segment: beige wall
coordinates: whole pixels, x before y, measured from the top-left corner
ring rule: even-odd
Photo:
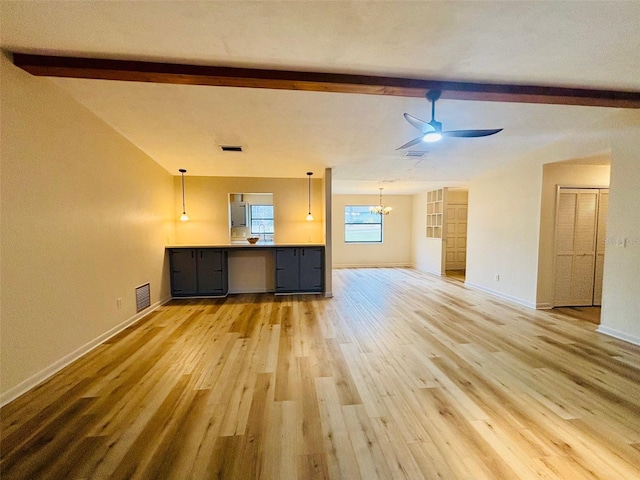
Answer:
[[[332,229],[333,267],[345,267],[406,266],[411,265],[412,213],[412,197],[400,195],[383,195],[383,204],[394,207],[392,212],[383,218],[383,243],[367,244],[347,244],[344,240],[344,206],[349,205],[376,205],[380,202],[378,195],[334,195],[332,199]]]
[[[412,195],[412,209],[413,213],[412,218],[412,248],[411,261],[413,266],[418,269],[425,272],[440,275],[444,275],[443,250],[444,245],[442,239],[432,238],[426,238],[426,231],[427,199],[427,192]]]
[[[617,114],[617,110],[612,110],[612,121],[608,123],[600,121],[583,128],[579,134],[545,146],[503,167],[471,181],[469,188],[469,215],[466,283],[499,296],[533,308],[537,305],[538,281],[537,277],[540,236],[540,215],[542,192],[543,165],[564,160],[588,157],[611,150],[611,135],[619,130],[614,119]],[[495,280],[495,274],[500,275],[500,281]],[[637,110],[630,110],[631,114],[637,115]]]
[[[186,210],[190,220],[176,223],[176,244],[223,244],[229,242],[230,227],[228,197],[229,193],[272,193],[274,206],[274,240],[278,243],[324,243],[324,213],[323,181],[320,177],[312,179],[311,210],[315,220],[311,222],[306,221],[308,206],[308,179],[233,177],[206,177],[190,176],[186,174],[185,179],[185,196]],[[176,219],[182,213],[181,179],[177,175],[174,179],[175,192],[174,213]]]
[[[134,287],[150,281],[152,304],[161,302],[169,296],[164,247],[172,238],[174,226],[174,189],[172,177],[148,157],[45,78],[31,76],[15,67],[3,56],[1,60],[1,247],[1,398],[4,403],[49,375],[136,317]],[[121,309],[117,308],[116,298],[122,298]]]
[[[580,135],[565,139],[544,147],[514,163],[471,182],[469,192],[469,221],[467,283],[494,294],[532,307],[536,306],[538,282],[537,273],[540,236],[543,164],[565,160],[589,157],[611,151],[611,178],[604,274],[601,325],[598,331],[640,344],[640,229],[640,120],[639,110],[613,110],[606,122],[598,122],[583,130]],[[617,247],[615,240],[619,237],[626,239],[626,247]],[[501,275],[499,283],[493,279],[496,273]]]
[[[612,141],[612,157],[609,208],[607,223],[607,240],[605,250],[605,257],[602,308],[600,331],[640,345],[640,114],[638,110],[622,112],[611,125],[615,130]],[[625,246],[618,246],[617,238],[623,238]]]
[[[536,161],[519,161],[470,182],[469,191],[469,206],[467,254],[466,283],[477,288],[530,307],[535,307],[536,296],[540,201],[542,186],[542,166]]]
[[[600,162],[605,165],[567,163],[563,162],[548,164],[543,166],[543,176],[540,219],[540,238],[538,259],[537,308],[549,308],[553,305],[554,287],[554,247],[555,215],[557,187],[562,186],[589,187],[600,187],[609,185],[610,171],[610,155],[601,155],[582,160],[578,159],[574,161]]]

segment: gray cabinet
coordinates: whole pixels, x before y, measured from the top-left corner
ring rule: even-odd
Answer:
[[[322,292],[324,285],[324,249],[321,247],[312,247],[308,248],[300,247],[292,247],[288,248],[276,248],[276,293],[313,292]]]
[[[247,204],[243,202],[233,202],[230,204],[231,218],[231,227],[247,227]]]
[[[171,283],[172,296],[217,296],[226,295],[228,290],[227,269],[227,250],[204,248],[200,249],[190,248],[176,248],[169,251],[170,259]]]

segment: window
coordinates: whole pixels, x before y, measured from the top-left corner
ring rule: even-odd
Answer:
[[[348,243],[352,242],[356,243],[382,243],[382,215],[375,214],[370,212],[370,206],[352,206],[347,205],[345,208],[345,242]]]
[[[250,205],[251,213],[251,223],[250,228],[251,234],[274,234],[274,209],[273,205]]]

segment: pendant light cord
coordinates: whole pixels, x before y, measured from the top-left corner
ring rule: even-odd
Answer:
[[[185,206],[185,200],[184,183],[184,172],[182,175],[182,195],[183,213],[187,212],[186,211]]]
[[[179,170],[181,174],[182,196],[183,216],[187,215],[186,214],[185,201],[185,196],[184,177],[184,173],[186,173],[186,169],[179,169]]]
[[[311,177],[313,174],[313,172],[307,172],[308,180],[308,212],[309,216],[311,214],[310,203],[311,194],[310,191],[311,181]]]
[[[306,218],[307,221],[313,221],[314,219],[311,213],[311,177],[313,174],[313,172],[307,172],[308,180],[308,214]]]
[[[311,176],[312,175],[308,174],[308,213],[310,213],[310,184]]]
[[[184,182],[184,172],[182,172],[182,195],[183,213],[187,212],[186,211],[185,206],[185,201]]]

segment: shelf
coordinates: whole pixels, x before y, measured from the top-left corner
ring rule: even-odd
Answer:
[[[427,192],[427,204],[426,227],[426,237],[431,238],[442,238],[443,212],[443,207],[444,189],[439,189]]]

